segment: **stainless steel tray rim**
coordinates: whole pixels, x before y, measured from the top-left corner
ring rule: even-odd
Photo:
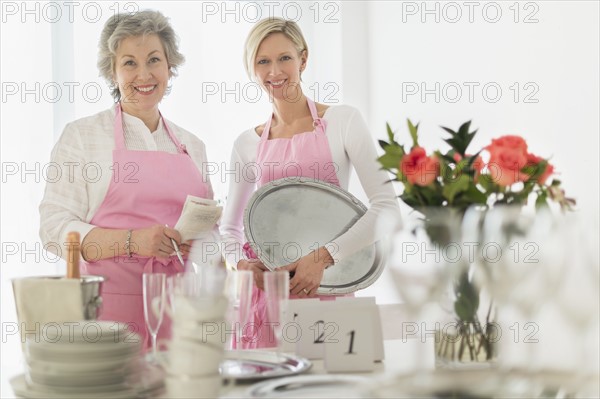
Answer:
[[[246,237],[253,251],[258,254],[265,266],[271,270],[275,270],[280,266],[270,261],[269,257],[261,256],[262,250],[259,244],[256,243],[257,238],[249,226],[254,214],[257,204],[266,196],[284,187],[297,186],[312,187],[316,189],[328,191],[332,193],[339,198],[345,199],[345,203],[352,206],[355,211],[360,212],[360,216],[367,212],[368,208],[352,194],[337,186],[326,182],[314,179],[302,177],[296,177],[292,178],[285,178],[276,180],[264,185],[256,191],[247,204],[244,214],[244,224]],[[382,240],[364,248],[374,248],[375,256],[372,267],[360,278],[350,283],[346,284],[333,285],[327,284],[321,285],[317,291],[318,295],[338,295],[349,294],[372,285],[382,274],[385,263],[387,251],[387,243]],[[328,242],[333,240],[343,232],[331,238]],[[332,267],[340,267],[336,265]]]

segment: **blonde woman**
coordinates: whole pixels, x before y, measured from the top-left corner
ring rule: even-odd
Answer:
[[[300,29],[294,22],[278,18],[270,18],[258,22],[251,31],[246,41],[244,60],[249,77],[255,79],[272,100],[273,112],[267,116],[265,123],[243,132],[235,142],[229,167],[256,173],[230,182],[226,211],[221,225],[227,261],[239,270],[253,271],[255,285],[253,295],[253,321],[259,329],[253,334],[250,328],[246,329],[243,347],[250,348],[274,346],[273,337],[266,324],[266,308],[263,287],[263,274],[270,271],[248,251],[244,251],[243,212],[252,193],[259,187],[269,182],[283,177],[302,176],[322,180],[347,189],[351,168],[355,169],[369,200],[370,207],[366,214],[346,233],[282,269],[295,272],[290,281],[290,295],[300,298],[315,297],[325,269],[378,240],[375,227],[377,216],[384,212],[399,215],[399,207],[392,185],[386,183],[387,177],[376,162],[377,155],[371,134],[359,112],[353,107],[342,105],[329,107],[323,104],[315,103],[302,92],[301,77],[308,64],[309,49]],[[258,168],[243,168],[248,164],[256,163]]]

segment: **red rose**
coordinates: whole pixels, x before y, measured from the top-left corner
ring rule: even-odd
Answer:
[[[546,181],[549,176],[553,174],[554,170],[554,166],[549,163],[546,163],[545,169],[537,179],[538,183],[543,185]],[[533,154],[529,153],[527,156],[527,165],[535,167],[539,165],[544,159]],[[537,173],[537,170],[533,171]]]
[[[490,173],[490,177],[494,183],[503,186],[508,186],[517,182],[521,182],[527,180],[528,176],[520,171],[527,164],[527,156],[520,149],[500,148],[496,147],[491,154],[488,166]]]
[[[493,139],[491,144],[485,148],[490,154],[490,160],[488,166],[492,181],[502,186],[506,186],[527,180],[528,175],[521,173],[521,169],[527,164],[527,144],[524,139],[519,136],[507,135],[497,139]]]
[[[507,149],[514,150],[520,150],[523,154],[527,154],[527,144],[523,138],[519,136],[513,135],[508,135],[495,139],[493,139],[491,144],[485,148],[491,153],[492,157],[496,151],[503,151]]]
[[[439,170],[440,166],[439,162],[435,156],[427,156],[425,150],[420,147],[414,147],[410,153],[404,155],[402,158],[399,166],[401,171],[409,183],[421,186],[426,186],[432,183],[439,175]]]

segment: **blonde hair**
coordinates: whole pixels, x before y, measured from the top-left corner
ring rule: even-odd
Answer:
[[[270,35],[276,33],[283,33],[287,38],[291,40],[299,54],[305,51],[308,55],[308,47],[302,32],[297,24],[293,21],[275,17],[260,20],[251,30],[246,40],[244,54],[244,65],[248,76],[252,79],[255,74],[255,61],[257,53],[261,43]]]
[[[99,49],[97,65],[101,76],[108,82],[111,89],[111,93],[115,101],[119,101],[121,96],[118,86],[113,81],[116,52],[121,41],[125,38],[155,34],[158,36],[164,48],[169,68],[170,76],[177,76],[177,68],[185,62],[185,58],[178,50],[178,38],[168,20],[161,12],[149,10],[145,10],[131,14],[116,14],[109,18],[102,31],[99,43]]]

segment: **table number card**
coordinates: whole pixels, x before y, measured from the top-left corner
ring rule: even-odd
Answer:
[[[313,298],[309,299],[293,299],[288,301],[288,309],[286,313],[286,323],[283,328],[282,333],[282,348],[281,346],[282,352],[297,353],[297,344],[298,342],[306,332],[304,328],[299,324],[299,318],[301,314],[303,314],[307,307],[316,307],[321,301],[317,298]]]
[[[383,360],[383,343],[378,308],[373,298],[337,298],[336,300],[326,301],[314,301],[302,300],[294,301],[293,310],[289,312],[295,314],[296,327],[301,329],[302,335],[296,343],[295,353],[309,359],[323,359],[325,355],[325,347],[331,344],[337,344],[343,339],[337,315],[341,315],[343,311],[348,310],[356,316],[360,313],[361,317],[357,327],[360,331],[367,329],[373,331],[367,335],[373,340],[372,350],[374,360]]]
[[[376,303],[375,297],[361,297],[357,298],[353,297],[341,297],[336,300],[339,301],[351,301],[353,309],[360,307],[366,307],[370,309],[368,313],[371,321],[364,320],[365,323],[369,323],[373,326],[374,358],[375,361],[382,361],[384,358],[384,353],[383,334],[380,311]]]
[[[336,342],[329,342],[324,345],[325,354],[324,359],[324,363],[325,369],[329,372],[345,372],[372,371],[374,368],[374,330],[372,324],[368,322],[372,308],[365,306],[354,308],[348,307],[344,309],[329,310],[324,316],[329,320],[334,320],[338,328],[338,333]]]
[[[321,301],[317,299],[316,301],[300,300],[296,301],[295,308],[295,320],[301,330],[302,335],[296,343],[296,353],[301,356],[311,359],[323,359],[324,355],[324,344],[336,338],[335,324],[329,321],[324,319],[323,315],[328,309],[332,309],[336,301]]]

